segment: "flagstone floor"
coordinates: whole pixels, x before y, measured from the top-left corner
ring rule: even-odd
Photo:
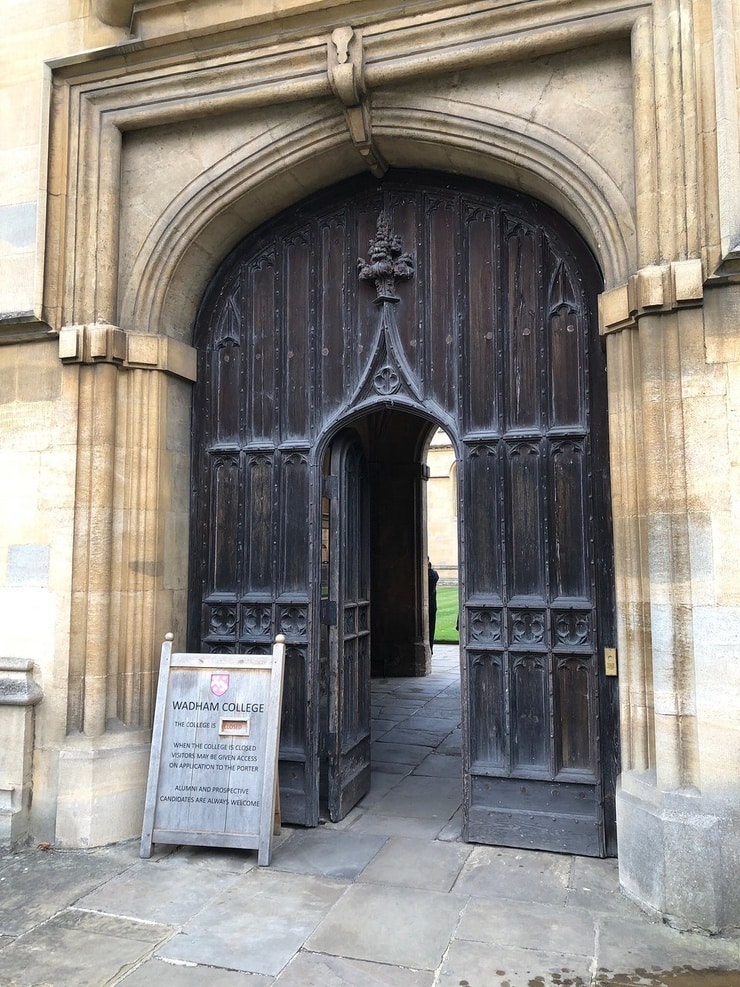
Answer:
[[[645,915],[619,891],[617,861],[461,843],[460,694],[457,647],[436,646],[432,674],[422,679],[380,679],[373,682],[373,762],[371,790],[343,821],[310,829],[286,826],[275,844],[270,867],[258,867],[255,852],[202,847],[156,846],[151,859],[140,859],[138,840],[88,851],[26,850],[0,854],[0,987],[343,987],[657,987],[740,987],[740,941],[676,932]]]

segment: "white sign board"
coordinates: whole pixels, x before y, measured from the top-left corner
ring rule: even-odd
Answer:
[[[283,635],[278,636],[271,655],[247,655],[172,653],[172,634],[168,634],[162,648],[140,856],[149,858],[153,843],[205,845],[257,849],[259,865],[269,865],[277,795],[277,767],[285,645]]]

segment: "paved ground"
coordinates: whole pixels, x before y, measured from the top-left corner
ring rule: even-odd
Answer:
[[[286,828],[278,841],[270,868],[257,868],[255,852],[158,847],[150,860],[139,859],[137,842],[91,851],[28,850],[0,857],[0,985],[16,987],[75,987],[123,984],[127,987],[426,987],[643,987],[740,987],[740,941],[678,933],[647,918],[618,891],[616,862],[459,843],[459,688],[456,649],[436,647],[434,674],[428,678],[374,682],[374,772],[371,792],[343,823],[307,830]]]

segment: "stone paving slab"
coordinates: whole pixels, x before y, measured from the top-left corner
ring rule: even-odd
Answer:
[[[571,865],[570,856],[485,846],[476,846],[471,853],[455,886],[455,892],[478,897],[500,898],[562,906],[566,904]]]
[[[592,987],[740,987],[740,974],[712,969],[699,970],[691,967],[674,966],[667,970],[652,969],[622,974],[605,974],[597,972],[594,977]]]
[[[404,712],[408,715],[412,715],[424,706],[427,700],[423,697],[409,695],[406,686],[393,686],[393,691],[388,691],[384,696],[381,691],[377,694],[380,701],[380,710],[387,711]],[[376,692],[376,686],[373,681],[373,692]]]
[[[388,837],[397,836],[418,839],[434,840],[445,828],[449,823],[441,824],[440,818],[430,819],[405,817],[401,815],[386,815],[373,809],[357,817],[352,823],[352,829],[362,832],[382,834]],[[459,838],[460,828],[458,824],[455,839]]]
[[[342,831],[318,829],[302,830],[296,829],[289,840],[273,853],[271,865],[275,870],[329,877],[342,880],[354,880],[376,856],[386,842],[386,837],[376,834],[365,834],[355,831]]]
[[[737,972],[740,981],[740,941],[682,933],[636,912],[630,919],[614,915],[603,916],[599,919],[600,931],[597,957],[597,965],[600,975],[624,974],[629,971],[673,971],[682,967],[697,971],[714,970]],[[697,977],[697,987],[701,987],[701,979]]]
[[[614,915],[629,918],[634,917],[639,910],[637,906],[625,895],[619,889],[613,892],[596,890],[588,891],[578,888],[572,888],[568,890],[567,899],[568,906],[577,907],[594,915]]]
[[[227,970],[220,968],[190,964],[169,962],[158,958],[148,960],[118,982],[125,987],[271,987],[275,982],[274,977],[258,974],[252,974]]]
[[[306,942],[306,949],[319,952],[423,970],[435,970],[440,963],[466,901],[453,895],[405,888],[394,888],[355,884],[349,888]]]
[[[450,891],[472,847],[464,844],[441,843],[400,837],[391,837],[363,871],[359,879],[362,883],[373,883],[440,891]]]
[[[490,944],[465,941],[454,941],[445,957],[437,983],[441,987],[458,987],[463,984],[472,987],[591,987],[590,960],[582,956],[572,956],[562,953],[553,953],[537,949],[520,949],[500,945],[493,949]]]
[[[140,922],[67,908],[3,949],[0,967],[0,986],[5,987],[29,987],[34,984],[44,987],[99,987],[124,973],[150,954],[157,945],[173,933],[167,926]]]
[[[414,727],[407,727],[405,723],[389,731],[385,736],[383,742],[399,745],[409,745],[413,744],[430,748],[436,748],[446,738],[450,731],[446,726],[437,730],[433,729],[418,729]]]
[[[462,735],[461,730],[455,730],[444,739],[437,747],[437,752],[441,754],[455,754],[460,757],[462,746]]]
[[[213,872],[243,874],[257,867],[257,856],[256,851],[237,848],[193,846],[179,846],[176,852],[162,858],[160,865],[163,868],[173,867],[179,869],[188,867]],[[273,837],[273,851],[286,839],[290,831],[284,829],[281,834]],[[140,861],[145,864],[151,861]]]
[[[470,901],[463,914],[455,936],[460,939],[520,949],[530,949],[535,945],[540,950],[550,953],[565,953],[576,956],[589,957],[593,956],[598,931],[593,917],[581,909],[569,908],[558,908],[534,903],[509,900],[488,900],[476,899]]]
[[[0,874],[0,934],[13,936],[28,931],[114,876],[128,869],[135,858],[126,853],[111,854],[79,851],[72,853],[56,851],[25,850],[6,861]]]
[[[261,868],[251,872],[215,899],[157,953],[161,957],[188,961],[200,964],[276,976],[302,946],[307,938],[346,890],[346,885],[310,875],[297,875]]]
[[[411,817],[419,817],[447,822],[455,812],[461,803],[461,794],[459,782],[441,778],[435,778],[413,775],[409,775],[401,780],[378,804],[378,811],[388,815],[401,815]]]
[[[416,729],[437,731],[445,734],[460,727],[460,714],[458,709],[457,715],[437,710],[434,703],[430,703],[421,711],[405,721],[410,728]]]
[[[415,767],[412,773],[416,775],[447,778],[455,780],[461,785],[460,772],[460,761],[459,757],[443,754],[439,754],[435,751],[427,756],[419,765]]]
[[[371,735],[372,739],[382,736],[398,724],[396,720],[375,718],[374,717],[371,728]]]
[[[636,912],[636,906],[622,893],[619,885],[618,866],[615,859],[601,859],[581,857],[573,857],[571,885],[568,891],[567,902],[569,906],[579,907],[588,911],[592,914],[609,913],[621,914],[625,917],[634,916]]]
[[[78,906],[128,917],[176,926],[183,925],[202,909],[204,905],[239,879],[239,875],[233,872],[190,866],[183,859],[180,866],[168,866],[147,860],[116,877],[78,901]]]
[[[359,802],[357,808],[361,811],[365,811],[378,805],[382,800],[399,782],[406,774],[410,773],[410,765],[409,771],[397,771],[373,770],[370,790]]]
[[[603,859],[588,857],[580,857],[574,856],[572,860],[572,884],[575,889],[586,892],[602,891],[607,892],[619,892],[619,879],[618,864],[616,858],[609,858]]]
[[[274,982],[279,987],[434,987],[434,975],[428,971],[416,971],[378,963],[302,951],[296,956]]]
[[[395,743],[384,739],[372,743],[371,750],[373,769],[378,770],[378,763],[396,762],[408,765],[416,765],[430,754],[430,745],[406,744]]]
[[[398,761],[384,761],[374,758],[372,770],[373,774],[380,773],[397,776],[399,778],[410,774],[414,767],[413,763],[406,763]]]
[[[437,840],[448,842],[462,842],[463,817],[462,808],[459,808],[451,818],[442,828],[436,836]]]

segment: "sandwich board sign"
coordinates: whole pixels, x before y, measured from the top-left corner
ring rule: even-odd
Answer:
[[[271,655],[172,653],[173,634],[167,634],[162,647],[140,854],[149,858],[153,843],[182,844],[257,849],[259,865],[269,865],[273,830],[279,817],[277,771],[285,643],[284,635],[277,636]]]

